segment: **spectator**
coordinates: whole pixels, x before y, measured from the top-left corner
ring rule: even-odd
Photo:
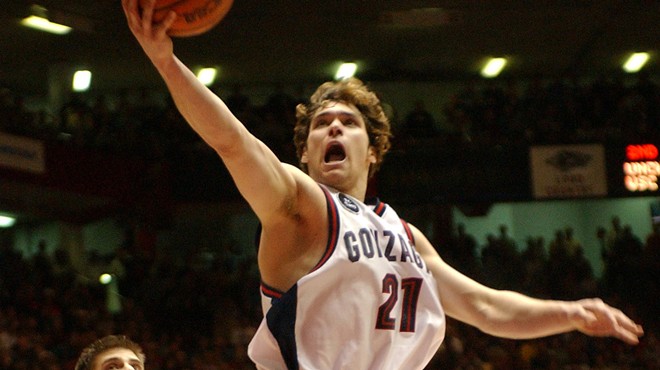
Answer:
[[[72,93],[69,100],[61,107],[60,114],[60,130],[66,137],[71,139],[74,144],[80,146],[84,146],[90,143],[90,138],[94,128],[94,122],[91,108],[86,103],[82,94],[78,93]]]
[[[525,250],[521,254],[521,262],[523,267],[522,274],[522,287],[523,291],[536,296],[547,296],[547,273],[546,269],[547,263],[547,254],[545,248],[543,237],[528,237]]]
[[[232,89],[230,95],[225,98],[225,100],[227,107],[238,115],[241,115],[251,110],[252,110],[252,104],[250,99],[243,91],[243,87],[239,84],[235,84]]]
[[[400,136],[404,139],[426,139],[436,137],[438,133],[435,120],[432,114],[427,110],[423,101],[418,99],[415,103],[414,107],[406,116],[401,129]]]
[[[135,370],[145,370],[145,354],[140,346],[125,336],[110,335],[97,340],[92,343],[83,350],[74,369],[77,370],[94,370],[131,368]]]
[[[565,239],[567,251],[569,256],[574,256],[582,252],[582,245],[574,236],[574,229],[571,227],[565,227]]]
[[[452,236],[448,244],[450,248],[447,251],[447,258],[452,261],[459,270],[470,276],[476,276],[478,270],[477,261],[477,243],[475,237],[467,232],[464,223],[459,223],[456,228],[456,232]]]

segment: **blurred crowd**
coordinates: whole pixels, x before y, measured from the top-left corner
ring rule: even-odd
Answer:
[[[462,224],[458,224],[448,243],[440,248],[441,255],[453,266],[468,275],[495,288],[519,291],[532,296],[550,299],[573,300],[588,297],[601,297],[606,302],[619,308],[644,325],[646,333],[638,347],[630,347],[614,339],[596,339],[573,333],[526,341],[515,341],[493,338],[463,324],[450,321],[446,339],[435,361],[429,368],[438,369],[660,369],[660,346],[658,342],[660,301],[660,225],[656,224],[648,236],[641,238],[633,233],[630,225],[622,224],[618,216],[614,216],[609,227],[601,226],[596,230],[598,246],[585,246],[573,236],[573,227],[555,230],[555,237],[548,242],[542,237],[530,236],[522,248],[509,236],[507,226],[502,224],[497,231],[489,234],[484,245],[480,245]],[[584,256],[584,248],[595,248],[600,251],[605,269],[601,277],[595,276],[591,264]]]
[[[399,112],[396,102],[384,101],[386,112],[390,117],[395,135],[394,145],[405,145],[430,139],[458,144],[504,145],[557,144],[593,142],[628,142],[660,138],[660,88],[655,77],[642,72],[627,79],[603,76],[592,80],[581,80],[577,78],[560,78],[546,79],[539,76],[523,81],[513,79],[471,81],[454,90],[446,101],[437,101],[431,96],[417,99],[409,112]],[[27,108],[23,97],[6,88],[0,88],[0,131],[52,141],[139,155],[149,158],[161,158],[192,147],[200,147],[199,138],[187,127],[170,98],[154,98],[154,93],[146,90],[123,90],[114,95],[89,95],[74,92],[58,112]],[[230,88],[213,89],[251,131],[265,142],[284,160],[295,159],[292,144],[292,128],[295,122],[294,107],[307,99],[301,93],[291,94],[277,84],[263,104],[255,104],[239,84]],[[428,108],[431,104],[436,108],[432,112]]]
[[[247,357],[247,345],[261,318],[258,286],[259,282],[253,261],[237,257],[230,253],[210,253],[206,251],[194,252],[186,262],[162,255],[156,260],[125,245],[107,257],[90,252],[86,266],[75,267],[66,251],[58,248],[52,255],[43,249],[27,259],[5,241],[0,251],[0,370],[55,370],[72,369],[81,350],[95,339],[108,334],[121,333],[129,335],[142,345],[147,355],[147,366],[151,369],[248,369],[253,367]],[[104,271],[116,280],[102,284],[98,278]]]
[[[111,154],[118,153],[156,161],[176,157],[181,153],[208,149],[188,126],[176,108],[172,99],[157,92],[143,89],[123,90],[115,95],[105,95],[89,96],[83,93],[73,93],[56,114],[43,109],[28,109],[25,104],[25,99],[9,90],[0,88],[0,127],[0,131],[33,138],[48,142],[100,150]],[[294,156],[292,140],[293,118],[294,107],[299,101],[282,92],[274,92],[263,106],[253,104],[251,98],[243,94],[241,87],[236,85],[224,99],[246,126],[285,159],[290,159]]]
[[[399,140],[434,138],[454,143],[487,145],[491,146],[500,145],[561,144],[593,142],[627,142],[660,137],[660,87],[649,75],[641,73],[634,80],[625,82],[621,79],[601,77],[591,81],[582,81],[576,78],[558,78],[547,80],[538,76],[523,83],[513,78],[499,82],[482,80],[470,82],[449,97],[448,101],[436,103],[443,107],[441,117],[434,116],[427,108],[428,103],[418,100],[413,109],[400,119],[395,119]]]

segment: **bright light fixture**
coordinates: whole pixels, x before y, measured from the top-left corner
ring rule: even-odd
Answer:
[[[341,80],[349,78],[354,76],[357,70],[357,64],[355,63],[342,63],[338,69],[335,75],[335,80]]]
[[[112,282],[113,278],[112,274],[104,273],[99,276],[99,282],[104,285],[106,285]]]
[[[16,218],[9,216],[4,215],[0,215],[0,228],[8,228],[13,226],[16,222]]]
[[[92,73],[88,70],[79,70],[74,73],[72,87],[74,91],[78,92],[87,91],[91,84]]]
[[[21,22],[22,25],[39,30],[59,35],[68,34],[72,29],[71,27],[61,24],[51,22],[46,18],[40,16],[32,15],[23,19]]]
[[[215,68],[201,68],[197,74],[197,79],[201,82],[206,86],[211,86],[214,82],[217,75],[217,69]]]
[[[481,71],[481,75],[486,78],[492,78],[496,77],[500,74],[507,62],[506,58],[491,58],[484,67]]]
[[[637,52],[632,54],[624,64],[623,66],[623,70],[628,73],[635,73],[639,71],[647,62],[649,58],[649,53],[643,52]]]

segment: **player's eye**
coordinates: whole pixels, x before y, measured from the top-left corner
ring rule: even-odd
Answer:
[[[314,127],[322,127],[327,125],[328,123],[329,122],[325,119],[319,119],[315,121]]]

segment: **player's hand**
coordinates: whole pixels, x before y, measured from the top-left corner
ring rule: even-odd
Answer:
[[[578,331],[588,335],[603,337],[608,336],[615,337],[629,344],[638,344],[640,336],[644,333],[642,327],[636,323],[618,309],[612,307],[606,304],[600,299],[584,299],[575,302],[575,310],[569,314],[569,318]]]
[[[171,38],[167,32],[174,22],[177,16],[175,12],[171,11],[161,22],[153,22],[153,15],[155,0],[145,0],[144,7],[141,11],[138,5],[138,0],[122,0],[122,5],[128,24],[129,28],[151,61],[158,67],[160,63],[170,60],[173,55],[173,43]]]

